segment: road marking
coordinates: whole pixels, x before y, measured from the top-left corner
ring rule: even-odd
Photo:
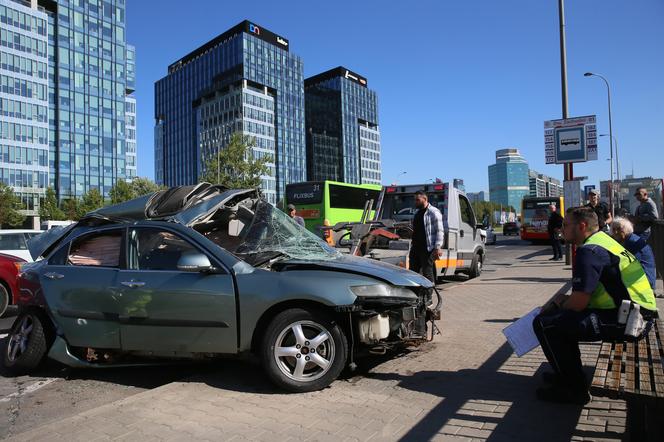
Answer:
[[[0,334],[0,339],[2,339],[8,336],[8,334]]]
[[[58,380],[58,378],[50,378],[43,380],[39,381],[32,384],[20,391],[8,395],[4,397],[0,398],[0,403],[7,402],[11,401],[12,399],[32,393],[48,385],[53,382]]]
[[[495,248],[502,248],[507,246],[504,245],[500,245],[498,246],[493,247]]]

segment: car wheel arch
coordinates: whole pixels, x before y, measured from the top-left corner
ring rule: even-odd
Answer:
[[[333,307],[316,301],[300,299],[290,299],[275,304],[269,307],[259,318],[254,329],[251,342],[251,352],[256,354],[258,350],[265,331],[272,320],[275,316],[284,311],[293,308],[317,310],[336,315]],[[339,325],[346,331],[343,322]]]

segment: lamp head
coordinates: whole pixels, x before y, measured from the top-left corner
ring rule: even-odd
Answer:
[[[590,72],[587,72],[583,74],[585,75],[583,76],[588,77],[593,76],[594,74]]]

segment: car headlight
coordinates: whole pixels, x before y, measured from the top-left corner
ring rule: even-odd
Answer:
[[[406,288],[393,286],[386,284],[370,284],[372,285],[351,286],[350,289],[357,297],[387,297],[410,298],[417,298],[414,292]]]

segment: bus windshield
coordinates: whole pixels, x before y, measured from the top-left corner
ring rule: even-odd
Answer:
[[[547,231],[548,222],[551,212],[550,205],[554,205],[559,213],[564,216],[564,212],[562,197],[541,197],[537,198],[533,197],[523,199],[521,216],[522,222],[522,229],[521,233],[522,239],[544,239],[548,238],[548,229]]]

